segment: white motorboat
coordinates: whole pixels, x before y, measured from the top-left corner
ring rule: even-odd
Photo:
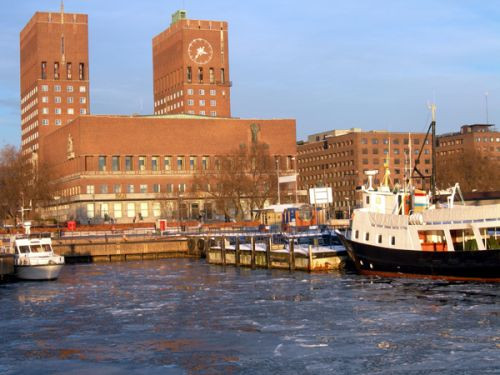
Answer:
[[[11,240],[11,250],[14,254],[14,259],[15,277],[24,280],[52,280],[57,279],[64,264],[64,257],[54,254],[50,237],[34,238],[30,236],[24,237],[16,237]]]

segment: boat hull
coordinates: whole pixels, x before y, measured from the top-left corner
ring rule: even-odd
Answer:
[[[408,277],[471,281],[500,282],[500,249],[473,251],[457,251],[441,252],[406,250],[390,249],[352,241],[342,235],[339,236],[359,273],[367,275],[374,275],[386,277]]]
[[[57,279],[62,268],[64,264],[48,264],[46,265],[38,265],[16,266],[15,269],[15,275],[18,279],[25,280],[53,280]]]

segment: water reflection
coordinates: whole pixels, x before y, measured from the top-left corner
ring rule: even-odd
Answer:
[[[364,278],[351,273],[310,274],[297,272],[240,269],[211,266],[196,260],[166,260],[146,262],[66,266],[57,282],[45,283],[15,283],[0,286],[0,328],[3,340],[0,345],[0,373],[38,373],[42,372],[107,373],[289,373],[293,374],[370,373],[493,373],[498,367],[500,316],[498,306],[500,292],[495,284],[446,283],[422,280]]]

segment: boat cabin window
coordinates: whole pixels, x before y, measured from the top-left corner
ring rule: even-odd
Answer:
[[[392,236],[391,239],[391,245],[395,246],[394,245],[396,244],[396,240],[395,236]]]
[[[369,233],[368,231],[365,235],[365,241],[369,241],[369,236],[370,238]]]
[[[30,251],[30,250],[29,246],[25,246],[27,245],[23,246],[19,246],[18,248],[21,254],[22,253],[29,253]]]
[[[356,230],[355,233],[355,239],[358,239],[359,237],[359,230]]]
[[[44,250],[42,251],[47,252],[51,252],[52,250],[50,245],[48,244],[44,244],[42,245]]]
[[[378,243],[381,244],[383,239],[382,240],[382,235],[378,235]]]
[[[40,244],[36,244],[38,245],[32,245],[31,248],[32,252],[44,252],[44,249],[42,245]]]
[[[369,205],[370,203],[370,197],[368,194],[366,197],[366,204]]]

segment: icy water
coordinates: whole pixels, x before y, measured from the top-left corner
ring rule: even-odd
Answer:
[[[447,283],[433,281],[372,279],[352,274],[327,273],[315,274],[229,268],[208,265],[201,260],[166,260],[160,261],[66,266],[58,281],[38,283],[19,282],[0,286],[0,374],[343,374],[500,374],[500,287],[496,284]]]

